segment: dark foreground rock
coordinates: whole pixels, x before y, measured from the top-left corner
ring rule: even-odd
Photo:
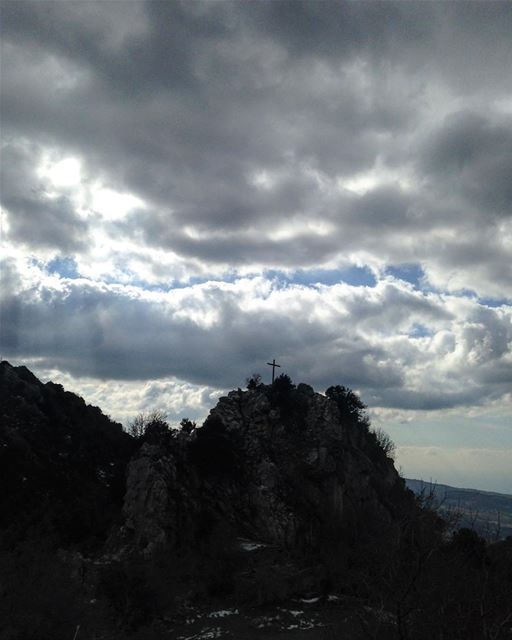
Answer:
[[[125,473],[127,463],[134,450],[134,442],[123,430],[121,425],[110,420],[98,408],[86,404],[83,399],[51,382],[43,384],[25,367],[13,367],[4,361],[0,365],[0,483],[3,488],[0,506],[0,531],[5,544],[18,542],[32,535],[39,538],[43,535],[53,536],[61,545],[81,544],[98,548],[103,545],[116,518],[120,514],[125,490]]]

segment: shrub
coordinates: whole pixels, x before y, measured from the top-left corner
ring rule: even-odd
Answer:
[[[262,385],[262,381],[261,376],[259,373],[253,373],[251,376],[246,379],[246,383],[247,389],[252,390],[258,389]]]
[[[286,374],[281,374],[274,380],[273,385],[273,389],[279,394],[286,394],[292,391],[295,387],[290,377]]]
[[[189,435],[195,430],[197,426],[196,422],[192,421],[188,418],[183,418],[180,422],[180,431],[188,435]]]
[[[357,394],[347,387],[339,385],[329,387],[324,394],[336,403],[342,420],[347,420],[353,423],[358,422],[368,427],[369,421],[366,411],[367,407],[361,400]]]

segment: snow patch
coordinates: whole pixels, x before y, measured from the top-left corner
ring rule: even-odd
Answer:
[[[229,616],[236,615],[240,614],[238,609],[228,609],[226,610],[222,610],[210,612],[207,616],[209,618],[223,618]]]
[[[191,636],[179,636],[176,640],[210,640],[222,637],[223,633],[222,629],[219,627],[210,628],[206,627],[199,632]]]
[[[250,552],[254,551],[258,549],[266,547],[266,545],[262,543],[250,540],[242,539],[239,540],[240,543],[240,547],[243,551]]]

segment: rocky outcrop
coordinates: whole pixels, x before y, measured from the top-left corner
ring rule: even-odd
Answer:
[[[335,400],[314,392],[310,386],[303,384],[282,391],[263,385],[248,391],[236,390],[221,398],[202,427],[189,436],[183,434],[156,445],[144,445],[129,466],[125,504],[125,531],[131,532],[132,540],[146,552],[163,543],[182,544],[185,536],[192,544],[197,534],[193,521],[206,516],[213,527],[216,522],[228,523],[236,535],[291,549],[314,545],[334,527],[350,529],[355,537],[371,530],[392,529],[401,500],[407,499],[407,494],[392,462],[375,443],[375,439],[363,421],[343,420]],[[183,513],[193,514],[184,521]]]
[[[163,544],[174,541],[174,537],[169,540],[168,536],[169,532],[173,531],[176,519],[176,505],[172,497],[172,490],[176,483],[176,468],[173,456],[166,454],[158,445],[144,444],[141,449],[138,456],[129,464],[127,476],[127,487],[124,505],[125,527],[128,532],[133,532],[133,538],[136,545],[147,554]]]

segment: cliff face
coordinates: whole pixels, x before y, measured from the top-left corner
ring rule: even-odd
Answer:
[[[170,434],[145,443],[129,465],[124,510],[123,536],[146,554],[163,542],[180,545],[201,535],[196,523],[206,521],[211,529],[220,522],[228,523],[236,535],[291,549],[317,544],[327,530],[344,529],[349,537],[357,538],[384,528],[391,532],[401,506],[410,499],[391,461],[375,444],[375,438],[361,421],[343,419],[335,401],[314,391],[307,385],[281,391],[262,385],[250,391],[233,391],[221,399],[211,412],[203,427],[188,435],[181,433],[172,438]]]

